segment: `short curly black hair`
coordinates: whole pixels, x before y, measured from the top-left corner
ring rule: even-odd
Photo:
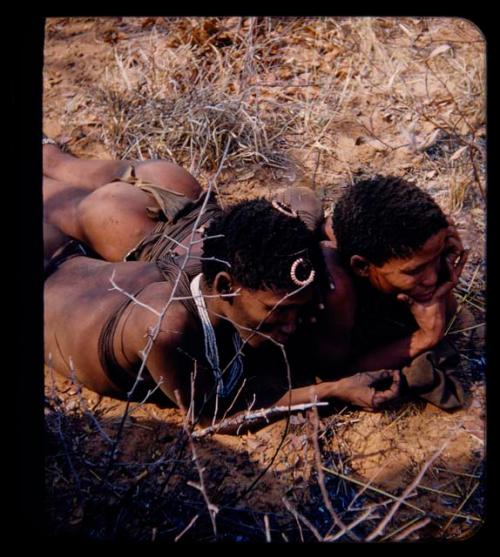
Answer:
[[[218,272],[227,271],[239,283],[244,287],[253,290],[267,289],[290,292],[299,288],[291,279],[290,273],[293,262],[301,257],[305,262],[297,267],[296,276],[300,281],[308,277],[311,269],[319,270],[322,264],[321,251],[316,237],[299,218],[285,215],[273,207],[264,197],[240,202],[225,210],[211,221],[205,232],[203,251],[202,269],[206,282],[211,286]]]
[[[390,176],[375,176],[374,178],[358,181],[345,192],[336,204],[333,211],[333,229],[337,242],[338,251],[347,263],[353,255],[361,255],[379,267],[392,258],[407,258],[424,245],[427,240],[441,229],[448,226],[445,215],[430,195],[415,185],[401,178]]]

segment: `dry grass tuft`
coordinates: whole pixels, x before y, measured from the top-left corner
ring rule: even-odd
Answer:
[[[469,392],[468,407],[455,416],[429,412],[422,402],[408,403],[374,416],[347,409],[321,419],[318,436],[324,475],[322,486],[314,469],[314,429],[309,415],[294,417],[289,434],[275,462],[248,498],[233,505],[241,487],[269,464],[274,430],[238,440],[239,446],[224,445],[222,439],[199,441],[211,499],[220,509],[217,517],[219,539],[237,541],[296,541],[349,539],[333,523],[324,500],[325,489],[340,520],[361,540],[373,533],[407,487],[460,423],[457,439],[430,465],[413,492],[408,494],[377,540],[459,539],[471,535],[481,523],[484,506],[483,467],[484,420],[485,206],[486,178],[485,45],[480,32],[467,20],[448,18],[48,18],[47,23],[44,128],[50,133],[51,124],[74,152],[85,157],[97,145],[104,145],[109,158],[162,158],[179,163],[206,181],[218,169],[225,146],[229,143],[226,168],[218,187],[222,198],[235,199],[260,193],[275,183],[303,182],[315,188],[327,208],[354,179],[380,173],[401,175],[430,192],[445,211],[451,214],[471,252],[458,291],[462,315],[470,312],[476,321],[466,326],[457,322],[451,330],[464,357],[460,373]],[[200,494],[187,483],[197,481],[181,427],[171,415],[142,414],[126,426],[128,446],[122,444],[110,476],[103,481],[105,457],[123,410],[85,393],[52,389],[47,381],[47,481],[49,529],[55,533],[82,533],[95,539],[186,540],[213,540],[212,528]],[[81,58],[82,44],[89,54]]]

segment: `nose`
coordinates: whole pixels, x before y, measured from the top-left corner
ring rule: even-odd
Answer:
[[[280,327],[280,332],[287,335],[290,335],[295,332],[297,326],[296,325],[296,319],[292,321],[288,322]]]

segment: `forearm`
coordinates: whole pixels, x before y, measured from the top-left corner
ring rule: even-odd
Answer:
[[[417,330],[411,335],[383,345],[369,351],[353,357],[348,368],[351,372],[358,372],[382,369],[398,369],[409,363],[413,359],[431,348],[438,343],[441,337],[430,337]]]

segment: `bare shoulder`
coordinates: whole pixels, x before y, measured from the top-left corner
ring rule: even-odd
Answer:
[[[194,318],[183,303],[176,298],[172,284],[163,281],[149,284],[138,294],[131,307],[125,326],[128,330],[128,336],[134,338],[140,345],[144,345],[145,337],[159,329],[155,342],[155,346],[160,346],[164,349],[179,346],[194,327]]]
[[[321,248],[328,273],[334,287],[329,297],[334,301],[343,302],[350,302],[354,304],[356,298],[354,285],[350,273],[343,263],[337,250],[334,243],[330,241],[321,241]]]

